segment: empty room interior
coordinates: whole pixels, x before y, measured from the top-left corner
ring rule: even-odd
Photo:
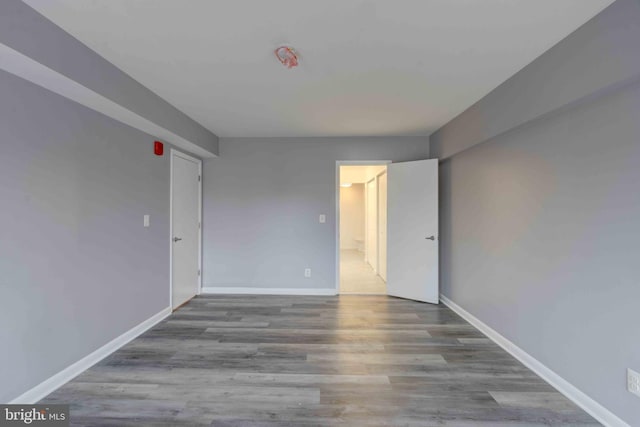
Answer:
[[[640,427],[640,194],[640,0],[271,0],[1,0],[0,5],[0,413],[1,425],[146,426],[609,426]]]

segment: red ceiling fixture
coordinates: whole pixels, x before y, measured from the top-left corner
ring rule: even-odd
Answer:
[[[286,46],[282,46],[277,48],[274,52],[279,61],[286,67],[290,69],[298,66],[298,57],[296,53],[293,48]]]

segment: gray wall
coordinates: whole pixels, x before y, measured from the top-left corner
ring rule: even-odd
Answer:
[[[218,145],[218,137],[193,120],[80,42],[20,0],[1,0],[0,5],[0,42],[109,99],[145,118],[179,135],[209,152],[217,155]]]
[[[220,159],[206,160],[204,164],[203,260],[204,268],[203,285],[212,287],[310,288],[335,289],[336,261],[336,184],[335,171],[337,160],[412,160],[429,158],[427,138],[388,138],[276,138],[220,139]],[[302,276],[306,267],[312,268],[312,277],[307,279]],[[318,223],[318,214],[327,214],[326,224]]]
[[[169,306],[169,156],[157,157],[152,154],[153,138],[10,74],[0,71],[0,319],[0,379],[0,402],[9,401],[165,308]],[[151,227],[143,228],[143,214],[151,214]]]
[[[592,97],[633,81],[640,76],[640,0],[618,0],[575,32],[560,42],[453,120],[430,136],[432,156],[443,159],[474,145],[488,140],[515,127],[549,114],[554,114],[559,108],[571,108],[581,102],[587,102]]]
[[[511,129],[487,140],[471,121],[460,119],[445,126],[433,142],[434,151],[449,157],[441,163],[441,287],[444,294],[631,425],[640,425],[640,400],[626,391],[626,367],[640,371],[640,329],[635,315],[640,299],[640,198],[638,194],[640,174],[640,79],[616,81],[615,73],[601,77],[612,82],[605,88],[597,87],[572,104],[549,111],[523,126],[518,119],[502,123]],[[593,45],[605,48],[603,41],[624,27],[635,45],[621,44],[618,57],[629,56],[639,60],[640,8],[635,0],[618,2],[570,36],[573,51],[565,56],[543,54],[549,79],[581,79],[582,74],[566,75],[560,70],[611,58],[611,51],[592,50]],[[521,71],[522,87],[514,86],[499,97],[488,96],[487,111],[483,100],[476,115],[485,119],[483,130],[493,127],[492,115],[502,107],[489,100],[512,98],[512,110],[526,110],[531,93],[547,91],[546,80],[536,75],[542,65],[535,63]],[[481,144],[460,151],[462,134]]]

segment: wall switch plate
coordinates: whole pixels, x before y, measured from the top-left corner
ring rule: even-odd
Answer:
[[[304,277],[306,278],[310,278],[311,276],[311,270],[310,268],[306,268],[304,271]]]
[[[627,387],[628,391],[640,397],[640,373],[636,372],[631,369],[627,369]]]
[[[150,215],[144,215],[143,222],[144,227],[149,227],[150,221]]]
[[[326,215],[324,214],[320,214],[319,217],[319,222],[322,223],[326,223]]]

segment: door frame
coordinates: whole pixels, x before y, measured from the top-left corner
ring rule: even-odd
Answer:
[[[338,296],[340,292],[340,166],[355,165],[363,166],[372,165],[387,165],[393,162],[390,160],[336,160],[335,175],[335,182],[334,186],[335,196],[335,265],[336,269],[335,280],[335,292]]]
[[[169,211],[170,215],[169,240],[170,249],[169,278],[169,306],[173,311],[173,200],[174,190],[173,186],[174,170],[174,157],[180,157],[185,160],[194,162],[198,164],[198,173],[199,177],[198,186],[198,219],[199,223],[198,242],[198,267],[199,271],[198,280],[198,288],[197,295],[201,294],[202,288],[202,160],[175,149],[171,147],[170,152],[170,190]]]
[[[386,285],[387,280],[380,275],[380,264],[381,266],[380,257],[380,199],[380,177],[383,175],[387,175],[387,183],[388,181],[387,169],[377,174],[375,178],[376,180],[376,200],[377,208],[376,206],[377,213],[376,217],[377,225],[377,230],[378,234],[377,239],[377,259],[376,263],[377,269],[376,274],[382,278]],[[385,249],[385,262],[386,260],[386,247]],[[385,232],[385,237],[388,238],[386,231]],[[385,266],[385,277],[386,275],[386,264]],[[388,185],[386,190],[388,191]],[[388,193],[387,194],[387,200],[388,198]]]
[[[378,275],[379,248],[378,231],[379,222],[378,220],[379,216],[378,191],[377,175],[364,183],[365,209],[365,260],[373,270],[376,275]],[[375,253],[372,257],[369,250],[369,242],[371,238],[371,234],[369,232],[370,221],[369,220],[369,215],[372,206],[375,211]],[[370,199],[369,185],[373,185],[375,194],[375,206]],[[372,261],[375,260],[375,268]]]

